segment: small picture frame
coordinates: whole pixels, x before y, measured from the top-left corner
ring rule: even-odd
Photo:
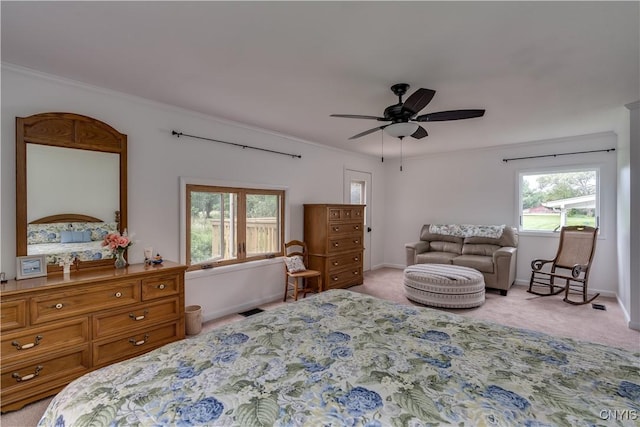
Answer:
[[[45,255],[35,255],[31,256],[23,256],[17,257],[17,270],[16,279],[18,280],[46,276],[47,274],[47,269]]]

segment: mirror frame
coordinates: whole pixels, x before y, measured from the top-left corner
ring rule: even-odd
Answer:
[[[69,148],[119,154],[119,187],[120,191],[119,200],[119,211],[120,215],[119,230],[121,234],[127,227],[127,136],[120,133],[109,125],[94,118],[77,114],[52,112],[38,114],[26,117],[16,117],[16,256],[27,256],[27,229],[28,225],[27,212],[27,144],[38,144],[65,148]],[[74,264],[76,269],[82,269],[109,266],[113,265],[113,259],[105,259],[92,261],[78,261]],[[54,264],[47,264],[47,273],[62,272],[62,268]]]

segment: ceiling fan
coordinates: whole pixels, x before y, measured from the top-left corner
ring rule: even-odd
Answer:
[[[402,98],[406,93],[410,85],[405,83],[391,85],[391,91],[399,97],[399,103],[386,107],[382,117],[363,115],[337,114],[331,114],[330,117],[365,119],[392,122],[363,132],[349,138],[349,140],[356,139],[383,129],[392,136],[402,138],[409,136],[418,139],[428,136],[427,131],[416,122],[427,122],[456,120],[480,117],[485,113],[485,109],[470,109],[443,111],[416,116],[432,99],[435,94],[434,90],[419,88],[403,103]]]

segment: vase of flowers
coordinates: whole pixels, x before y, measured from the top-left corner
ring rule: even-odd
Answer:
[[[132,240],[128,237],[126,229],[122,234],[118,233],[111,233],[106,235],[102,243],[102,246],[107,246],[112,252],[114,256],[115,260],[114,264],[116,269],[123,268],[127,266],[127,262],[124,257],[124,253],[127,248],[133,244]]]

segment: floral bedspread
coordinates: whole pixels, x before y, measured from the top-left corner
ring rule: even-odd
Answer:
[[[640,414],[640,353],[498,325],[426,308],[396,304],[345,290],[331,290],[295,303],[287,304],[186,340],[173,343],[139,357],[94,371],[70,384],[53,399],[39,426],[174,426],[208,425],[215,426],[408,426],[449,425],[548,426],[637,425]]]

